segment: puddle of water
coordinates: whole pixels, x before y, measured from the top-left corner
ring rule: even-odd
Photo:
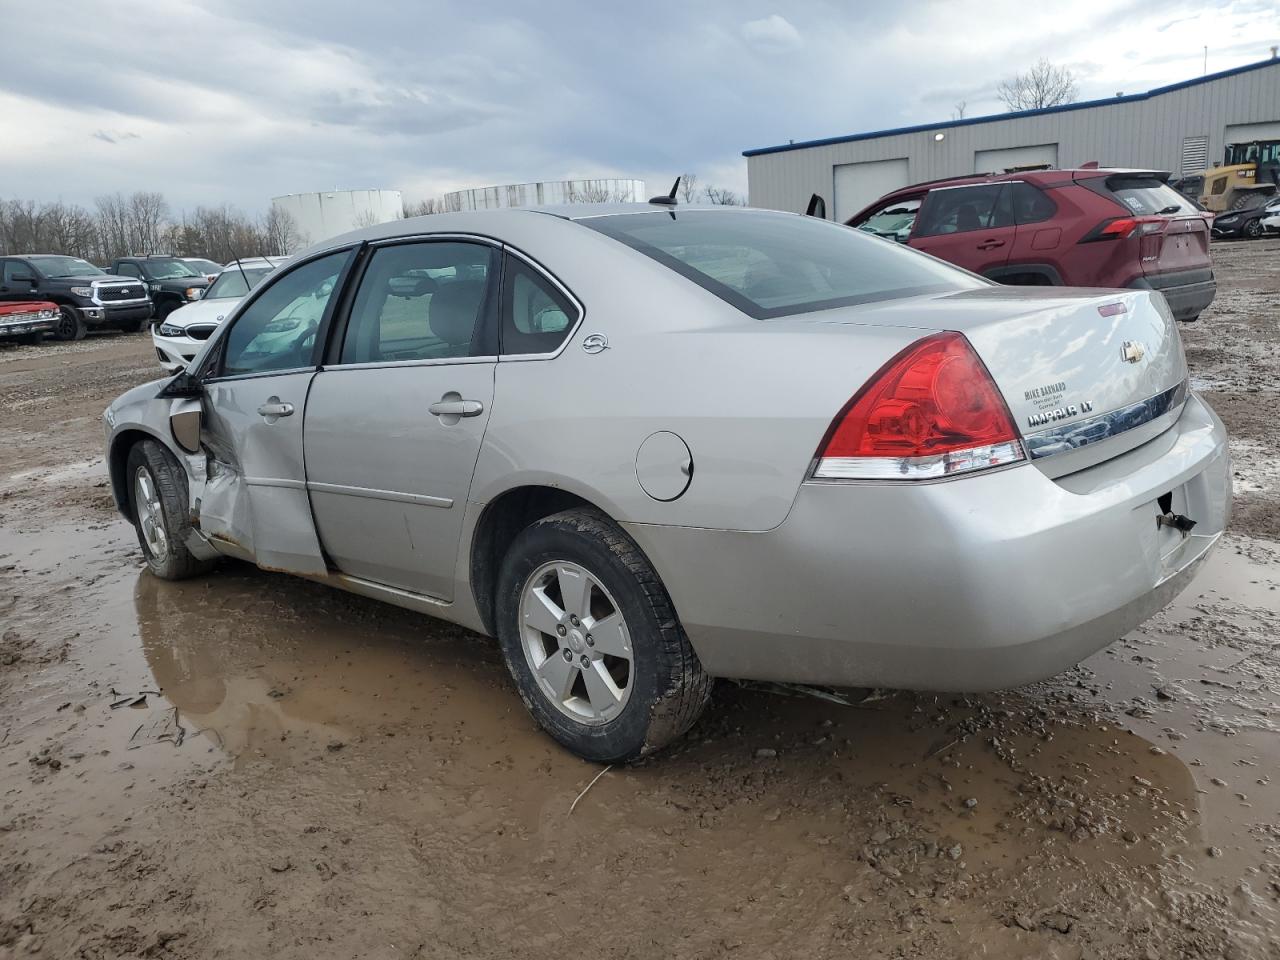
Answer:
[[[6,750],[33,753],[53,743],[63,769],[10,780],[0,792],[5,809],[33,810],[61,836],[92,843],[112,817],[125,817],[146,798],[216,774],[273,803],[298,831],[314,816],[356,832],[367,815],[398,844],[449,829],[487,877],[518,886],[542,883],[549,870],[581,871],[584,848],[613,852],[628,844],[660,852],[672,878],[729,870],[699,895],[713,916],[742,907],[760,884],[845,893],[840,910],[872,910],[888,888],[903,903],[941,904],[957,917],[957,942],[1014,956],[1051,956],[990,919],[1000,902],[1043,913],[1080,894],[1073,871],[1140,910],[1149,892],[1118,880],[1126,869],[1155,877],[1178,869],[1197,882],[1280,881],[1263,825],[1280,821],[1272,774],[1280,754],[1275,734],[1243,723],[1229,737],[1212,718],[1245,719],[1280,697],[1280,689],[1224,694],[1233,707],[1198,689],[1160,701],[1152,685],[1230,677],[1229,664],[1259,647],[1257,631],[1275,609],[1277,569],[1222,548],[1170,611],[1065,677],[1018,692],[970,697],[896,694],[853,708],[729,688],[689,738],[650,764],[610,771],[569,818],[569,805],[597,770],[570,757],[532,727],[491,642],[429,618],[233,563],[208,577],[176,584],[159,582],[140,569],[130,526],[114,520],[96,531],[64,526],[0,533],[0,563],[48,592],[12,610],[14,629],[65,638],[67,658],[30,671]],[[149,690],[145,707],[110,709],[111,701]],[[222,828],[254,833],[233,806]],[[1148,714],[1123,715],[1137,697],[1153,705]],[[568,885],[593,884],[602,862]]]

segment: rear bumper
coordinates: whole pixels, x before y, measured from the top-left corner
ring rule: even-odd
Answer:
[[[785,522],[768,532],[748,533],[631,524],[626,528],[655,563],[704,667],[717,676],[836,685],[975,691],[1014,686],[1050,677],[1106,646],[1165,606],[1187,584],[1226,526],[1231,496],[1226,432],[1210,408],[1193,394],[1175,426],[1147,444],[1105,463],[1054,482],[1030,464],[950,482],[907,484],[806,483]],[[1198,521],[1189,537],[1157,524],[1157,497],[1172,492],[1175,510]]]
[[[1132,288],[1154,290],[1163,294],[1175,319],[1181,321],[1194,320],[1212,303],[1216,295],[1216,283],[1210,268],[1172,273],[1147,275],[1131,281],[1128,286]]]

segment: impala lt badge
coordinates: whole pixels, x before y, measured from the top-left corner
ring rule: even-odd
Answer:
[[[1145,355],[1145,348],[1143,344],[1137,341],[1124,341],[1122,345],[1121,354],[1124,361],[1130,363],[1137,363],[1141,361]]]

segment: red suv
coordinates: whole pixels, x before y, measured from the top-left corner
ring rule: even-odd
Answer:
[[[901,242],[1001,283],[1121,288],[1132,287],[1161,291],[1177,320],[1194,321],[1217,293],[1209,251],[1211,216],[1166,184],[1168,174],[1146,170],[1091,169],[1039,170],[957,178],[914,185],[886,195],[848,220],[848,225]]]

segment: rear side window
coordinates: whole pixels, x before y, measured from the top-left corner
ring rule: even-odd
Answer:
[[[1015,220],[1019,224],[1032,224],[1050,219],[1057,213],[1057,207],[1053,200],[1043,191],[1025,182],[1013,182],[1008,185],[1010,191]]]
[[[812,217],[762,211],[719,211],[673,211],[588,218],[578,222],[611,237],[656,260],[756,319],[766,319],[855,304],[986,285],[953,267],[848,227]]]
[[[507,255],[503,281],[501,336],[501,351],[503,355],[537,354],[554,352],[569,334],[578,317],[577,308],[544,276],[518,258]]]
[[[996,226],[1011,225],[1012,221],[999,208],[1000,195],[1005,184],[983,184],[979,185],[936,189],[928,194],[917,218],[913,237],[925,237],[987,229]]]
[[[483,318],[488,297],[493,249],[485,244],[445,241],[407,243],[376,249],[362,278],[351,311],[339,361],[344,364],[450,359],[477,355],[481,349]]]
[[[1142,216],[1187,214],[1196,212],[1196,206],[1188,199],[1161,180],[1154,177],[1109,177],[1105,185],[1111,195],[1134,214]]]

